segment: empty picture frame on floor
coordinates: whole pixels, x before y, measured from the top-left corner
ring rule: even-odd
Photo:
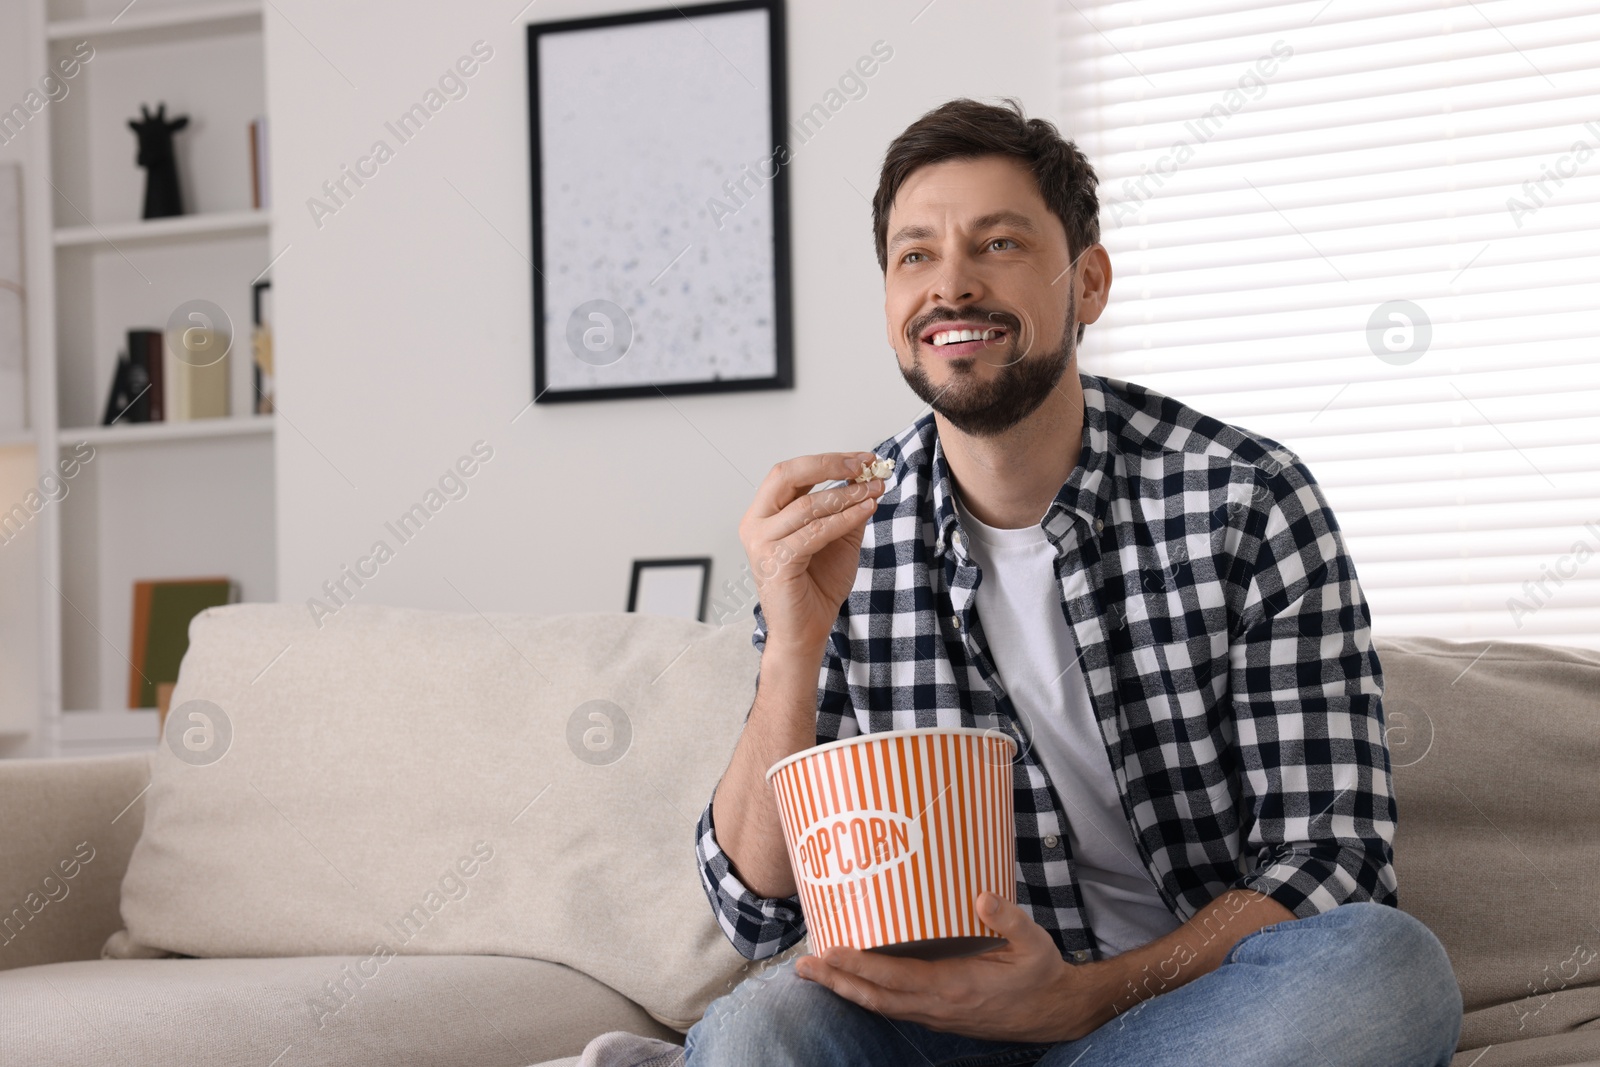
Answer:
[[[792,387],[787,170],[783,0],[738,1],[528,25],[535,403]]]
[[[627,608],[630,612],[686,618],[705,621],[712,561],[710,557],[639,559],[633,560]]]

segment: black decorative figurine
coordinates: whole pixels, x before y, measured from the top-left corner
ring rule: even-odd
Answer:
[[[147,170],[145,195],[142,218],[147,219],[163,218],[183,214],[172,134],[188,125],[187,115],[166,120],[164,101],[153,116],[145,105],[141,104],[142,120],[129,120],[129,126],[138,136],[139,147],[136,163]]]

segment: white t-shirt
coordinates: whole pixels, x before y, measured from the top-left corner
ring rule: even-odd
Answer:
[[[973,518],[957,496],[955,502],[968,549],[983,574],[974,601],[988,650],[1035,753],[1065,808],[1071,851],[1090,924],[1104,954],[1111,956],[1142,945],[1182,925],[1163,903],[1139,857],[1120,799],[1077,656],[1077,645],[1065,615],[1054,569],[1056,552],[1040,524],[1011,530],[989,527]],[[1082,569],[1062,575],[1068,599],[1085,592]]]

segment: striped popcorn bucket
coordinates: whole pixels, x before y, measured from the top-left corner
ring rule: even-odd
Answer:
[[[977,898],[983,890],[1015,902],[1015,841],[1012,772],[1015,742],[1001,731],[966,728],[920,728],[856,736],[805,750],[776,763],[766,774],[774,789],[814,954],[838,944],[934,960],[974,954],[1004,944],[1004,939],[977,918]]]

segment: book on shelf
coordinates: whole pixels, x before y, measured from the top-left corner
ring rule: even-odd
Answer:
[[[143,372],[142,381],[147,381],[150,387],[147,393],[136,404],[136,412],[130,412],[128,421],[157,422],[166,421],[166,399],[167,393],[165,348],[161,330],[137,329],[127,330],[127,342],[130,361]],[[141,413],[138,407],[139,403],[144,405]],[[135,417],[142,413],[143,417]]]
[[[207,608],[239,602],[240,585],[226,576],[182,579],[143,580],[134,582],[128,705],[130,709],[161,707],[162,683],[176,683],[180,663],[188,647],[190,621]]]
[[[229,356],[204,363],[191,358],[189,354],[225,348],[230,341],[225,333],[190,326],[189,331],[200,331],[204,336],[188,336],[181,358],[178,344],[170,343],[161,330],[135,328],[127,331],[127,351],[118,358],[102,419],[102,426],[117,422],[132,423],[195,420],[229,415]]]
[[[165,411],[164,364],[163,345],[160,331],[130,329],[127,333],[127,349],[118,356],[102,419],[102,425],[110,425],[116,422],[131,423],[162,421]]]
[[[249,123],[249,136],[251,167],[252,197],[252,206],[258,210],[270,208],[270,199],[267,118],[261,115]]]
[[[168,421],[187,421],[197,419],[224,417],[229,414],[229,353],[213,360],[208,354],[217,351],[225,351],[231,340],[225,332],[192,326],[184,329],[181,336],[175,331],[165,348],[166,409]]]

